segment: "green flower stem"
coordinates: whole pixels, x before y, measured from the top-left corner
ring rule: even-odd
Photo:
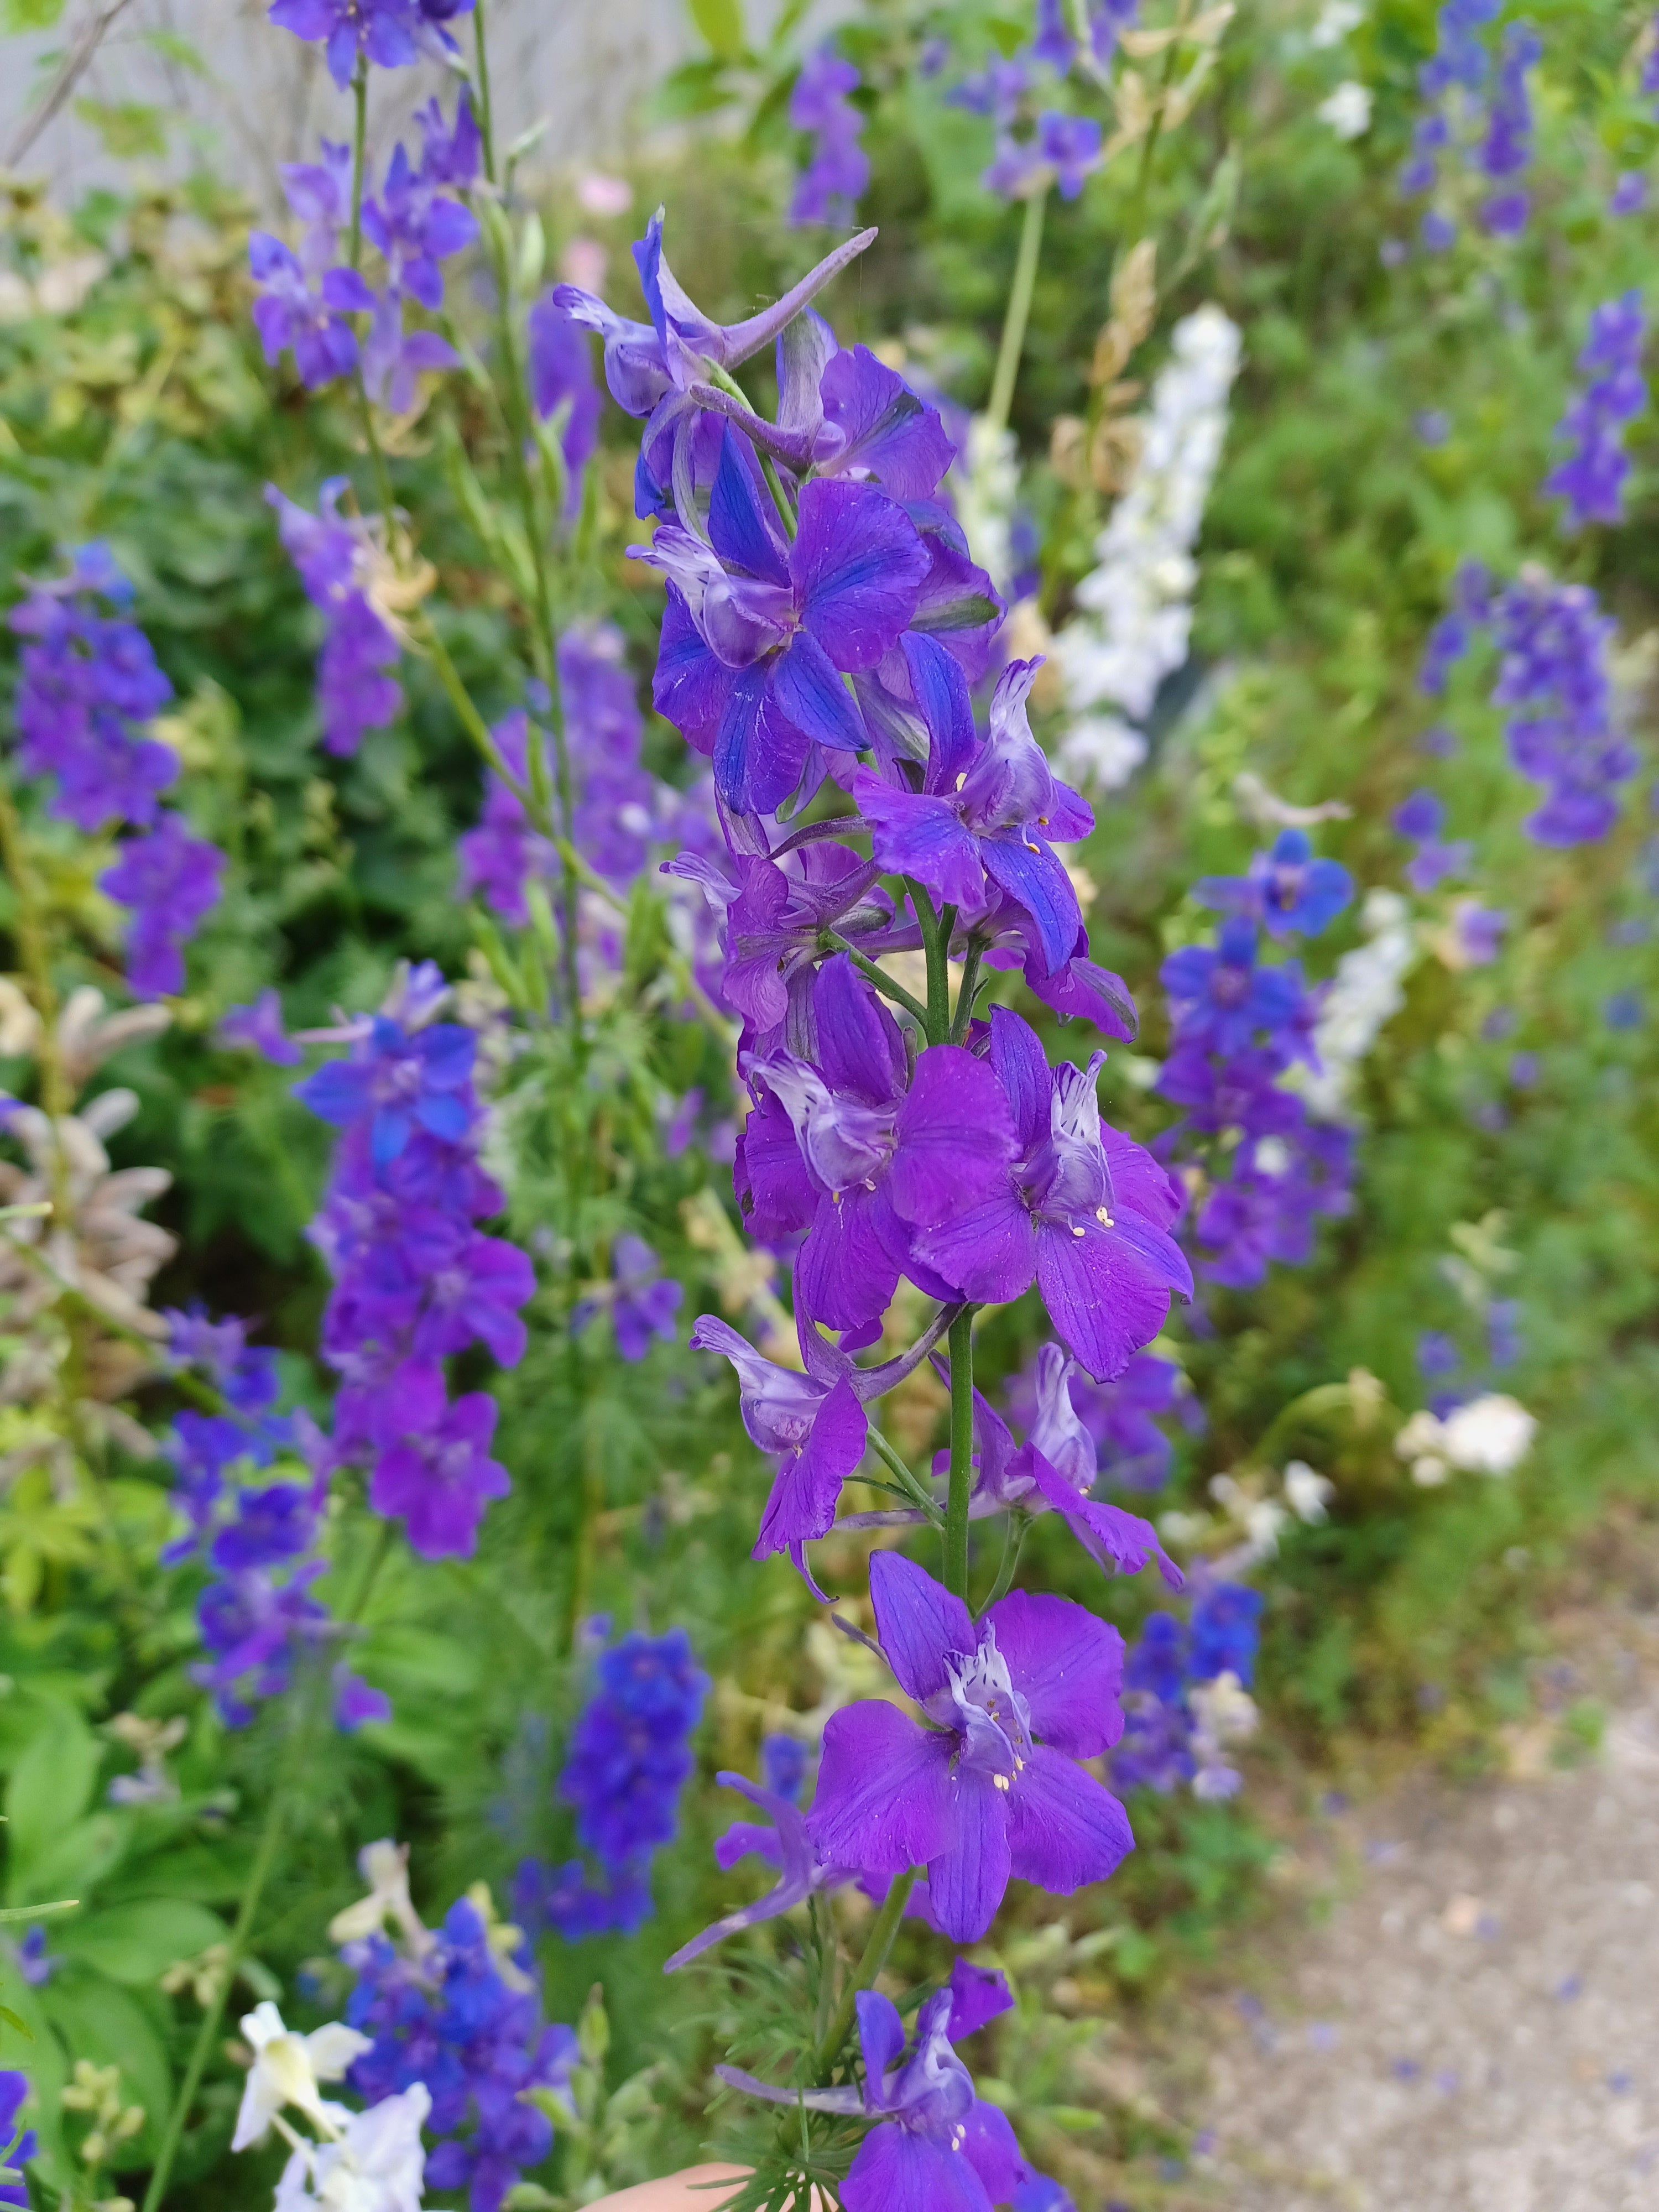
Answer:
[[[366,56],[360,54],[353,79],[354,117],[353,161],[349,252],[349,264],[355,272],[359,268],[362,246],[362,209],[364,192],[368,100],[368,63]]]
[[[944,1518],[936,1502],[927,1491],[921,1482],[882,1432],[872,1425],[867,1431],[867,1442],[877,1455],[897,1478],[900,1488],[892,1494],[902,1494],[921,1510],[935,1527],[943,1528]]]
[[[1030,1517],[1016,1510],[1010,1513],[1006,1531],[1003,1554],[995,1583],[979,1611],[982,1613],[1006,1595],[1012,1587],[1030,1524]]]
[[[857,1994],[872,1986],[887,1960],[903,1915],[904,1909],[920,1870],[911,1867],[895,1877],[872,1929],[862,1956],[846,1984],[816,2051],[816,2070],[820,2075],[829,2071],[837,2058],[853,2023]]]
[[[1042,236],[1049,187],[1046,185],[1026,198],[1020,240],[986,416],[992,430],[1000,432],[1007,425],[1030,316],[1040,256]]]
[[[179,2089],[172,2106],[141,2212],[159,2212],[192,2105],[242,1960],[248,1948],[257,1914],[287,1828],[292,1802],[291,1783],[308,1750],[319,1709],[314,1692],[293,1729],[240,1905],[216,1990],[206,2004]],[[384,1521],[350,1605],[340,1617],[343,1625],[355,1626],[361,1617],[393,1539],[392,1524]]]
[[[925,887],[907,876],[903,880],[923,941],[927,963],[927,998],[925,1017],[927,1039],[930,1045],[945,1042],[950,1024],[948,954],[949,929],[945,928]]]
[[[959,1045],[965,1042],[973,1019],[974,1006],[979,986],[979,974],[982,949],[980,939],[969,935],[957,995],[956,1011],[949,1029],[948,1042]]]
[[[486,33],[484,0],[475,0],[474,14],[477,85],[478,98],[477,122],[480,133],[483,167],[486,179],[493,185],[496,180],[496,167],[493,130],[493,112]]]
[[[881,969],[878,965],[835,931],[825,931],[821,941],[830,948],[848,953],[854,965],[878,990],[908,1012],[927,1034],[929,1018],[928,1007]]]
[[[944,1579],[946,1588],[965,1601],[967,1597],[969,1511],[972,1480],[973,1411],[972,1306],[964,1306],[951,1323],[948,1333],[951,1398],[951,1429],[949,1484],[944,1536]]]

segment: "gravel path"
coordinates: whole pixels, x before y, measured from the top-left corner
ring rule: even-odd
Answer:
[[[1516,1734],[1516,1778],[1466,1790],[1419,1783],[1359,1814],[1336,1813],[1325,1826],[1350,1872],[1326,1926],[1292,1936],[1261,1990],[1216,2006],[1205,2133],[1188,2179],[1202,2197],[1238,2212],[1650,2212],[1659,2206],[1659,1683],[1652,1680],[1614,1711],[1596,1757],[1564,1772],[1548,1765],[1549,1722]]]

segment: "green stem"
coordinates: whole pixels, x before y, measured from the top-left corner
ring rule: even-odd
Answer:
[[[477,118],[481,137],[483,164],[486,179],[492,185],[496,180],[495,155],[493,134],[493,112],[486,36],[484,0],[474,0],[475,49],[479,107]]]
[[[395,498],[386,458],[380,441],[361,362],[354,371],[354,383],[362,429],[375,481],[376,495],[386,525],[388,550],[392,546],[395,526]]]
[[[763,450],[760,455],[763,472],[787,538],[792,541],[796,538],[799,526],[795,511],[783,489],[773,457]]]
[[[1007,425],[1031,307],[1039,261],[1043,222],[1049,188],[1046,185],[1027,198],[1015,267],[986,415],[991,428],[1000,432]]]
[[[1007,1594],[1012,1583],[1030,1524],[1029,1516],[1016,1511],[1010,1514],[1006,1528],[1002,1557],[995,1583],[983,1604],[978,1610],[981,1613]]]
[[[172,2108],[143,2206],[143,2212],[158,2212],[204,2069],[218,2031],[226,2002],[250,1939],[254,1920],[279,1847],[287,1818],[288,1793],[280,1784],[274,1793],[228,1947],[222,1972],[204,2010],[180,2087]]]
[[[579,1495],[577,1525],[573,1543],[570,1589],[558,1643],[558,1656],[567,1658],[572,1654],[591,1587],[595,1546],[595,1523],[604,1504],[604,1483],[599,1462],[597,1408],[585,1395],[582,1361],[575,1338],[568,1340],[580,1420],[582,1441],[582,1478]]]
[[[942,934],[940,920],[925,888],[907,876],[905,884],[922,939],[927,960],[927,998],[926,1014],[926,1033],[929,1044],[945,1042],[950,1022],[948,963],[948,942]]]
[[[968,943],[954,1016],[951,1023],[948,1041],[959,1045],[966,1040],[972,1021],[982,948],[977,937],[970,936]]]
[[[903,1495],[921,1510],[936,1527],[943,1527],[943,1518],[938,1504],[902,1458],[881,1432],[872,1425],[867,1432],[867,1441],[877,1455],[897,1478]]]
[[[880,992],[906,1009],[923,1028],[924,1034],[927,1034],[930,1018],[928,1007],[881,969],[878,965],[835,931],[824,931],[820,941],[832,949],[847,952],[860,972]]]
[[[906,1905],[920,1870],[912,1867],[896,1875],[873,1924],[859,1964],[844,1988],[816,2053],[816,2070],[821,2076],[832,2067],[851,2028],[858,1992],[872,1987],[884,1967],[896,1936]]]
[[[251,1939],[255,1919],[283,1838],[290,1808],[289,1778],[305,1760],[319,1708],[314,1698],[302,1709],[295,1726],[241,1899],[215,1992],[207,2003],[164,2134],[143,2204],[143,2212],[159,2212],[187,2121],[233,1986]],[[339,1617],[343,1625],[356,1626],[393,1540],[392,1523],[384,1521],[349,1607]]]
[[[951,1399],[951,1430],[949,1483],[944,1537],[944,1579],[946,1588],[965,1601],[967,1596],[969,1511],[972,1483],[973,1394],[972,1308],[965,1305],[951,1326],[948,1335]]]
[[[354,112],[354,131],[349,257],[349,266],[355,272],[360,265],[362,239],[362,209],[364,192],[368,98],[368,57],[360,54],[353,81]]]

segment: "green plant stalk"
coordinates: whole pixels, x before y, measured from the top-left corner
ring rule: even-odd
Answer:
[[[289,1800],[289,1780],[308,1747],[318,1711],[314,1698],[304,1710],[290,1739],[228,1942],[223,1969],[215,1991],[205,2008],[177,2096],[172,2106],[141,2212],[159,2212],[185,2125],[231,1990],[249,1945],[257,1913],[287,1826]],[[392,1523],[384,1521],[350,1605],[339,1616],[343,1626],[357,1625],[394,1538]]]
[[[1050,186],[1047,185],[1026,198],[1021,234],[986,416],[991,429],[1000,433],[1007,424],[1030,313],[1039,263],[1043,222]]]
[[[885,1899],[872,1927],[862,1956],[842,1990],[816,2053],[816,2071],[822,2075],[834,2064],[851,2027],[858,1993],[872,1986],[886,1962],[920,1869],[909,1867],[893,1879]]]
[[[1006,1594],[1012,1586],[1030,1524],[1029,1517],[1015,1510],[1009,1515],[1002,1558],[996,1579],[982,1606],[978,1610],[981,1613]]]
[[[899,1491],[894,1494],[902,1494],[921,1510],[933,1525],[943,1528],[943,1518],[937,1503],[885,1437],[872,1425],[867,1431],[867,1439],[872,1449],[898,1479]]]
[[[959,1045],[964,1042],[971,1025],[975,1000],[978,988],[982,946],[978,937],[970,935],[968,941],[954,1016],[951,1023],[947,1042]]]
[[[359,269],[362,244],[362,210],[364,189],[368,99],[368,57],[360,53],[353,80],[354,116],[353,163],[349,253],[349,265],[354,271]]]
[[[478,99],[477,120],[481,139],[483,167],[486,179],[493,185],[496,180],[496,167],[493,130],[493,112],[485,24],[485,0],[474,0],[475,49]]]
[[[927,995],[925,1013],[925,1032],[930,1046],[946,1042],[950,1023],[948,955],[948,935],[925,887],[908,876],[903,880],[922,939],[927,963]]]
[[[972,1480],[973,1406],[972,1307],[965,1306],[951,1324],[948,1334],[951,1401],[949,1484],[944,1536],[944,1580],[946,1589],[967,1601],[969,1513]]]
[[[819,941],[830,948],[848,952],[855,966],[878,990],[908,1012],[927,1033],[929,1013],[927,1006],[883,971],[878,964],[837,933],[826,930]]]
[[[58,1003],[52,974],[49,936],[40,883],[27,849],[26,836],[8,783],[0,775],[0,861],[13,888],[16,910],[16,934],[25,981],[41,1027],[36,1055],[40,1069],[42,1108],[55,1121],[71,1112],[75,1096],[62,1055],[58,1032]]]
[[[557,1644],[558,1656],[568,1659],[573,1653],[592,1582],[595,1546],[595,1524],[604,1504],[604,1485],[599,1462],[596,1406],[586,1395],[584,1371],[580,1346],[573,1334],[568,1340],[574,1395],[581,1414],[582,1469],[577,1524],[573,1544],[569,1593]]]

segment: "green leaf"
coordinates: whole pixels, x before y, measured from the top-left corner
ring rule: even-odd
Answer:
[[[747,41],[740,0],[687,0],[694,23],[714,53],[725,61],[737,60],[744,53]]]
[[[51,29],[59,21],[64,13],[65,0],[0,0],[0,32],[9,34],[19,34]]]
[[[117,1982],[143,1986],[154,1985],[170,1966],[198,1958],[208,1948],[226,1940],[227,1929],[219,1917],[199,1905],[183,1899],[156,1897],[118,1905],[87,1915],[65,1930],[59,1948],[64,1955],[81,1960]]]
[[[6,1799],[9,1887],[15,1894],[18,1881],[79,1822],[90,1806],[103,1749],[81,1716],[67,1707],[43,1702],[44,1724],[37,1728],[14,1765]]]
[[[167,143],[164,112],[157,107],[137,102],[107,103],[82,98],[74,102],[74,112],[96,133],[106,153],[117,160],[157,158],[166,155]]]
[[[28,2040],[34,2041],[33,2032],[21,2017],[3,2003],[0,2003],[0,2021],[14,2028]]]
[[[142,33],[143,41],[165,58],[204,78],[211,75],[207,64],[193,42],[178,33],[163,29],[155,29]]]

